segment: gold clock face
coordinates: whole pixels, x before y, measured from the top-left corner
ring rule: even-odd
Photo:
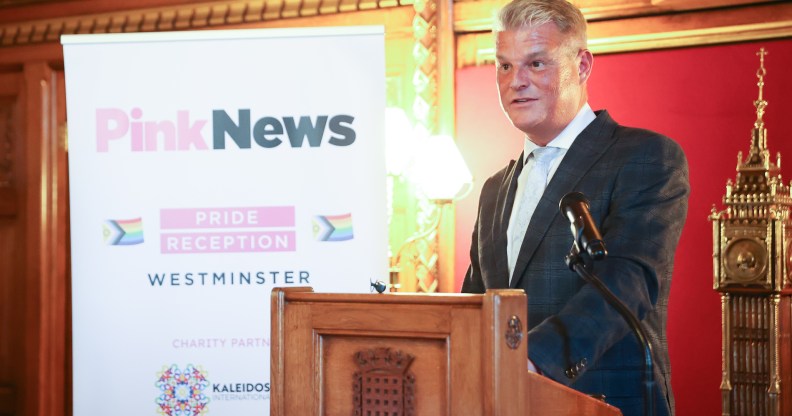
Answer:
[[[741,238],[732,241],[728,244],[725,253],[725,267],[729,277],[739,282],[750,283],[755,281],[765,275],[767,268],[767,252],[763,244],[753,239],[745,238]]]

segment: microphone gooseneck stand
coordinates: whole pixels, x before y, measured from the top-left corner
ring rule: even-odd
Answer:
[[[644,354],[644,416],[655,416],[654,395],[654,381],[652,351],[652,346],[641,323],[619,298],[613,294],[597,276],[589,270],[593,267],[592,257],[585,252],[581,253],[579,247],[585,247],[581,239],[585,222],[580,216],[569,216],[575,240],[569,253],[565,258],[567,266],[587,282],[591,284],[600,291],[607,302],[619,312],[628,324],[643,348]],[[595,258],[599,260],[606,256],[599,253]],[[602,242],[603,253],[607,253]],[[588,209],[588,204],[586,200],[586,209]],[[562,208],[562,213],[566,214]]]

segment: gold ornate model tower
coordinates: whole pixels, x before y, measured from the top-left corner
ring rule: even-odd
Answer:
[[[714,288],[721,293],[722,313],[722,415],[780,416],[792,414],[792,377],[790,331],[792,252],[792,222],[790,218],[792,199],[789,186],[783,184],[780,172],[780,153],[773,164],[768,150],[763,115],[768,102],[763,99],[765,49],[760,48],[760,67],[757,71],[759,94],[755,102],[757,119],[754,124],[749,152],[744,160],[741,151],[738,156],[736,182],[728,181],[723,201],[727,209],[718,213],[714,207],[710,219],[713,224]]]

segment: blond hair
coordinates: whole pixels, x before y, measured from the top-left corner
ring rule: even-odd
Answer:
[[[587,48],[586,20],[580,10],[566,0],[513,0],[502,8],[498,13],[495,25],[494,32],[500,32],[508,30],[519,30],[525,28],[537,27],[550,22],[554,23],[561,33],[568,36],[576,48]]]

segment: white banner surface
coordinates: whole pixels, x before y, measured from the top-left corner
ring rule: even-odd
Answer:
[[[387,279],[387,241],[384,139],[384,30],[379,27],[218,31],[63,36],[68,110],[73,286],[74,415],[265,415],[269,413],[270,291],[275,286],[313,286],[316,291],[368,292],[370,279]]]

